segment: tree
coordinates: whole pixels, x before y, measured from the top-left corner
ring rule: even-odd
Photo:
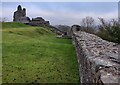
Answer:
[[[95,22],[93,18],[88,16],[87,17],[82,19],[82,24],[80,24],[84,27],[88,28],[92,28],[94,26],[94,22]]]
[[[95,20],[91,17],[87,16],[87,17],[82,19],[81,23],[81,27],[84,28],[82,30],[90,33],[94,33],[95,31],[94,27],[95,29]]]
[[[111,21],[107,22],[102,18],[99,18],[99,19],[101,23],[100,27],[99,25],[99,30],[97,34],[98,34],[98,36],[102,37],[104,39],[115,42],[120,43],[120,25],[119,20],[112,19]]]

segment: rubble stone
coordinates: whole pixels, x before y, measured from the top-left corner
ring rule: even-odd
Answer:
[[[75,46],[77,52],[77,56],[79,65],[79,69],[80,79],[81,83],[97,83],[96,85],[100,84],[106,85],[113,84],[118,85],[118,80],[120,73],[118,69],[118,67],[120,64],[120,62],[118,58],[118,45],[115,43],[106,41],[97,36],[93,34],[91,34],[81,31],[72,31],[72,35],[73,43]],[[76,27],[72,28],[75,29],[75,28]]]
[[[49,26],[49,21],[45,21],[42,17],[38,17],[36,18],[32,18],[32,19],[29,24],[33,26],[41,26],[42,25]]]

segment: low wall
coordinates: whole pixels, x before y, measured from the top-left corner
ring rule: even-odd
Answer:
[[[75,30],[71,32],[71,35],[73,40],[73,44],[75,45],[78,61],[79,65],[79,69],[80,79],[81,84],[87,84],[87,85],[91,83],[97,85],[119,85],[118,82],[119,82],[118,75],[120,75],[118,68],[120,64],[120,62],[118,58],[118,45],[114,43],[105,41],[100,38],[96,36],[95,35],[80,31],[75,31]]]

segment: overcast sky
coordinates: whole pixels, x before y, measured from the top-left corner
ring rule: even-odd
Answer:
[[[9,21],[12,21],[13,19],[13,15],[14,11],[18,10],[17,9],[17,6],[20,5],[24,8],[26,8],[27,14],[28,17],[33,18],[38,17],[42,17],[46,20],[50,21],[50,24],[54,25],[59,24],[71,25],[76,24],[80,24],[81,19],[87,17],[85,16],[90,16],[94,18],[96,21],[97,23],[98,17],[100,17],[104,18],[108,20],[113,18],[117,18],[118,16],[118,3],[116,2],[30,2],[32,3],[28,2],[3,2],[2,5],[2,15],[3,17],[7,17]]]

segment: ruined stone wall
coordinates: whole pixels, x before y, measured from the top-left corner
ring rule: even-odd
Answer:
[[[37,26],[50,26],[50,25],[49,21],[45,21],[42,17],[31,18],[33,19],[31,21],[29,17],[26,17],[26,9],[21,7],[21,5],[18,5],[17,9],[18,10],[14,12],[13,19],[14,22],[20,22],[28,25]]]
[[[26,9],[24,8],[22,9],[21,5],[18,5],[17,9],[18,10],[14,12],[13,19],[14,22],[18,22],[25,23],[26,24],[30,22],[30,18],[28,17],[26,17]]]
[[[96,85],[119,85],[118,82],[120,83],[119,81],[119,77],[118,77],[120,74],[118,70],[118,68],[120,64],[120,62],[118,58],[118,45],[114,43],[103,40],[95,35],[80,31],[73,31],[72,29],[71,35],[73,40],[73,44],[75,45],[78,61],[79,67],[80,80],[81,84],[87,85],[91,84]]]

